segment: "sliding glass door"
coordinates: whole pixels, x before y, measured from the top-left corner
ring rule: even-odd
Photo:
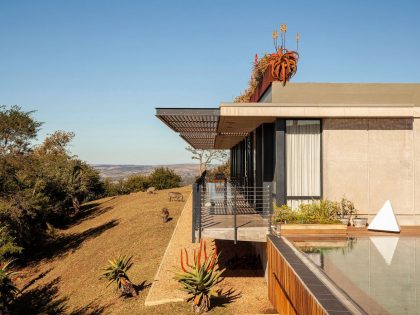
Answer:
[[[309,202],[314,199],[318,199],[322,196],[321,185],[321,124],[320,120],[286,120],[286,172],[287,202],[290,207],[295,208],[302,202]]]

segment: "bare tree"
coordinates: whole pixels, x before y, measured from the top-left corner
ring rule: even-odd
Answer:
[[[195,149],[190,146],[185,149],[190,152],[191,152],[193,161],[194,160],[198,160],[199,164],[199,175],[201,175],[203,171],[207,170],[207,167],[214,161],[219,161],[223,163],[225,162],[228,157],[228,153],[224,150],[213,150]]]

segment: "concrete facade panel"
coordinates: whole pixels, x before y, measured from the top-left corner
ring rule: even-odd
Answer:
[[[323,127],[324,131],[323,136],[323,141],[324,145],[323,152],[323,157],[325,161],[334,160],[367,161],[368,159],[368,119],[362,119],[355,121],[352,119],[327,119],[323,121]],[[330,130],[334,130],[334,132],[329,132]],[[357,150],[353,149],[357,146]],[[350,133],[349,129],[352,128]]]
[[[337,200],[344,195],[354,202],[361,215],[365,214],[371,220],[383,205],[385,201],[389,199],[402,225],[414,225],[420,223],[420,120],[409,118],[355,118],[337,119],[331,118],[323,120],[323,181],[324,197]]]
[[[324,170],[323,174],[324,178],[324,198],[339,201],[343,196],[354,202],[359,209],[368,209],[369,205],[369,193],[367,188],[369,183],[368,174],[368,162],[352,160],[341,161],[339,160],[324,160]]]
[[[412,119],[369,119],[369,125],[368,129],[369,139],[369,159],[373,161],[379,161],[397,160],[412,161],[414,156],[413,143],[413,126]]]
[[[369,161],[369,184],[370,206],[367,213],[376,214],[383,205],[386,200],[390,200],[395,214],[413,214],[414,210],[413,185],[414,185],[413,166],[413,161],[385,160],[380,161]]]

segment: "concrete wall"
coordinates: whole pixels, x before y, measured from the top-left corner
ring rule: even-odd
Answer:
[[[291,82],[284,87],[281,82],[273,82],[271,87],[272,101],[274,103],[306,104],[321,107],[330,104],[341,104],[347,107],[355,105],[358,106],[369,106],[373,104],[383,106],[410,104],[420,105],[420,84],[416,83],[295,83]]]
[[[323,192],[324,198],[339,199],[344,195],[349,199],[353,201],[360,214],[366,214],[371,220],[386,200],[390,200],[396,214],[401,225],[420,225],[420,119],[412,118],[378,118],[374,119],[362,118],[338,119],[325,118],[323,122]]]

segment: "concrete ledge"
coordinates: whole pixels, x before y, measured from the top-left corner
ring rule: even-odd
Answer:
[[[197,246],[196,244],[191,243],[191,238],[192,232],[191,228],[192,208],[192,196],[191,194],[186,203],[166,249],[163,257],[145,301],[145,306],[153,306],[161,304],[177,302],[181,302],[185,300],[186,294],[179,290],[179,285],[173,278],[174,276],[173,271],[179,262],[179,255],[181,248],[186,248],[188,250]]]
[[[337,235],[335,236],[341,235],[345,236],[347,233],[347,226],[344,224],[281,224],[279,229],[275,231],[277,235],[287,236],[294,235]]]
[[[269,233],[268,227],[244,227],[242,228],[238,228],[237,233],[237,240],[239,241],[262,242],[266,242],[267,236]],[[207,238],[225,240],[234,240],[234,228],[205,228],[202,232],[202,237]]]

